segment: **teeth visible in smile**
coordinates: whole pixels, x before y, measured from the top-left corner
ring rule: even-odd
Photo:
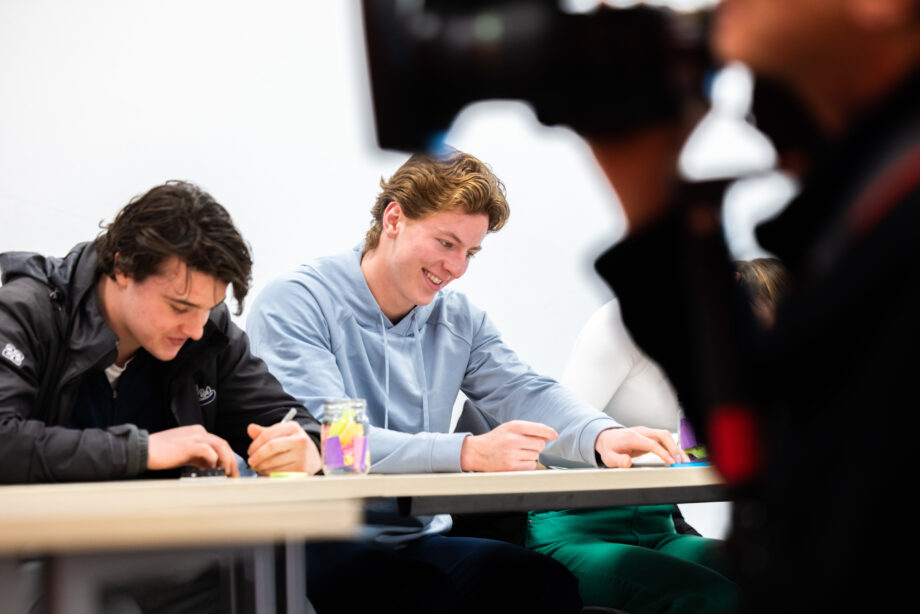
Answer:
[[[441,285],[443,281],[443,280],[435,276],[428,272],[425,272],[426,276],[434,283],[437,285]]]

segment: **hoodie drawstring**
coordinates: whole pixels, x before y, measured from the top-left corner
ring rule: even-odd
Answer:
[[[384,345],[384,364],[385,400],[385,404],[384,429],[388,429],[389,403],[390,399],[389,390],[389,357],[386,324],[382,311],[380,314],[380,322]]]
[[[429,406],[427,376],[425,371],[425,367],[419,328],[415,311],[412,316],[413,331],[413,335],[415,339],[419,363],[418,367],[419,371],[419,381],[421,386],[423,417],[423,430],[430,433]]]
[[[419,382],[421,389],[423,420],[423,432],[430,432],[429,394],[421,341],[421,333],[415,313],[413,311],[411,323],[412,334],[415,339]],[[388,429],[390,395],[388,338],[386,322],[382,313],[379,318],[383,340],[384,350],[384,380],[385,398],[384,429]]]

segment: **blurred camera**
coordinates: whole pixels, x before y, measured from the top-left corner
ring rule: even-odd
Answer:
[[[470,102],[489,99],[509,99],[529,102],[541,124],[564,125],[588,135],[621,134],[679,113],[685,101],[702,93],[704,77],[713,66],[706,45],[708,11],[681,12],[645,6],[626,8],[600,7],[587,14],[563,12],[556,0],[363,0],[362,8],[378,144],[383,148],[412,152],[438,149],[456,114]]]

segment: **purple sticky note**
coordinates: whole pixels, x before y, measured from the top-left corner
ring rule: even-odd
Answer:
[[[365,436],[355,435],[353,442],[354,466],[355,470],[359,472],[365,472],[368,468],[365,463],[366,455],[366,449],[367,441]]]
[[[681,419],[679,425],[679,443],[681,448],[684,449],[692,448],[698,445],[696,439],[693,429],[687,419]]]
[[[338,436],[331,436],[326,438],[323,444],[323,450],[324,466],[329,470],[342,469],[345,465],[343,452],[340,441]]]

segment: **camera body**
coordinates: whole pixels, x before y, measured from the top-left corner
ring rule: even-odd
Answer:
[[[541,124],[568,126],[585,135],[621,134],[679,112],[692,91],[701,91],[705,74],[712,65],[705,41],[709,14],[702,11],[688,14],[644,6],[625,9],[599,8],[588,14],[563,13],[554,0],[468,0],[462,3],[448,0],[363,0],[362,7],[378,144],[385,149],[408,151],[437,150],[458,111],[471,102],[489,99],[511,99],[529,102]]]

